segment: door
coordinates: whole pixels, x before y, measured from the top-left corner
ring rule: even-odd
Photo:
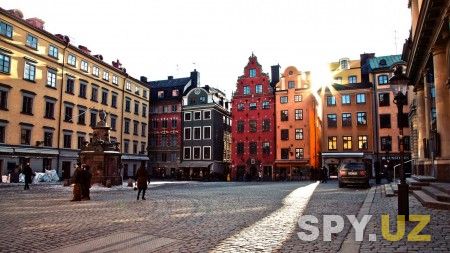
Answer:
[[[71,175],[70,172],[71,166],[71,162],[67,161],[63,161],[62,164],[62,177],[63,181],[65,179],[70,179]]]

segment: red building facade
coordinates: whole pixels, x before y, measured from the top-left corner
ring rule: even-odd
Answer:
[[[265,179],[271,179],[273,172],[273,165],[275,158],[275,121],[274,114],[275,110],[274,91],[269,78],[268,74],[262,72],[262,66],[257,62],[257,57],[252,54],[249,58],[248,63],[244,69],[244,74],[238,78],[236,90],[233,95],[232,102],[232,168],[231,177],[235,180],[253,180],[261,176]]]

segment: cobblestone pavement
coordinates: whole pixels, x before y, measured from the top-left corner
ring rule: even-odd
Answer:
[[[423,207],[417,199],[411,195],[409,199],[410,207],[410,214],[431,215],[431,221],[420,234],[426,234],[431,235],[431,242],[407,242],[407,235],[419,222],[407,222],[404,237],[400,241],[392,242],[384,240],[381,231],[381,214],[388,214],[390,217],[390,230],[393,235],[397,230],[397,222],[395,218],[397,213],[397,196],[393,197],[385,197],[383,187],[377,187],[374,199],[370,211],[370,215],[373,215],[369,223],[366,228],[365,239],[362,243],[360,250],[362,252],[450,252],[450,212],[445,210],[440,210]],[[376,234],[378,240],[372,242],[367,239],[369,234]]]

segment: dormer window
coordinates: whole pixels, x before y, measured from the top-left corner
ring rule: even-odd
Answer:
[[[345,59],[340,59],[340,69],[344,70],[345,69],[349,69],[349,63],[347,58],[343,58]]]
[[[386,66],[387,64],[385,59],[381,59],[379,62],[379,65],[382,66]]]
[[[158,91],[158,98],[164,98],[164,91]]]
[[[172,97],[178,97],[179,95],[179,90],[178,89],[174,89],[173,91],[172,89]]]

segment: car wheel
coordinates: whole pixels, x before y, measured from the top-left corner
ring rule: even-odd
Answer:
[[[345,185],[341,182],[338,183],[339,188],[343,188],[344,186]]]

